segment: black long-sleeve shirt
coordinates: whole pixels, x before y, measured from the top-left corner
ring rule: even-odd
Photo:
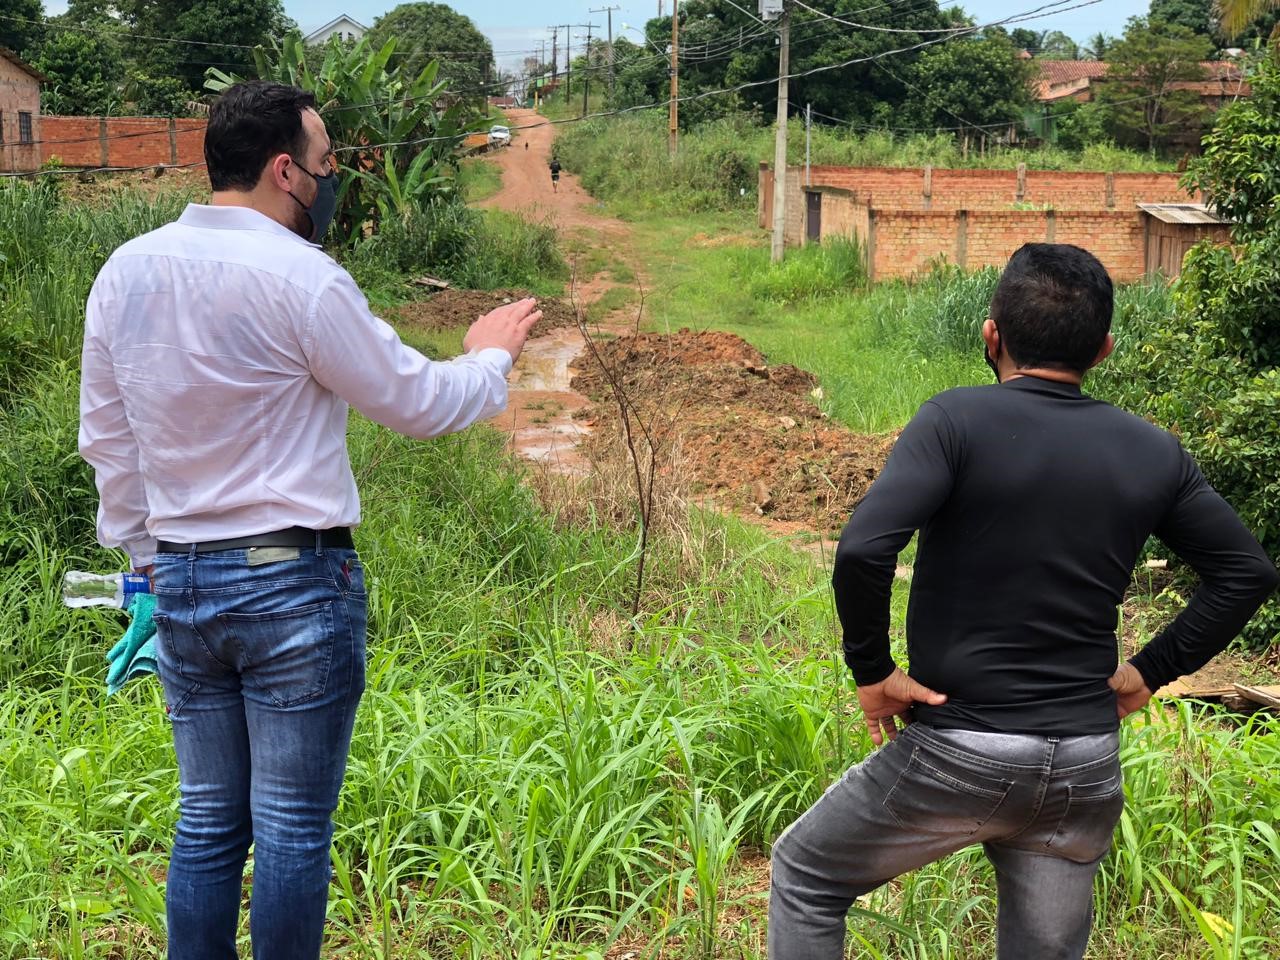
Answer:
[[[1063,736],[1113,731],[1118,726],[1115,696],[1106,683],[1117,666],[1117,611],[1140,551],[1153,532],[1198,573],[1203,582],[1181,614],[1131,660],[1152,690],[1203,665],[1228,644],[1280,581],[1276,568],[1230,507],[1207,483],[1192,459],[1170,433],[1082,393],[1078,386],[1022,376],[998,385],[950,389],[925,403],[902,433],[881,475],[852,515],[837,548],[833,580],[847,662],[859,684],[877,683],[893,670],[888,637],[890,598],[896,558],[916,530],[920,530],[906,623],[910,676],[950,698],[943,706],[915,705],[915,717],[934,726]]]

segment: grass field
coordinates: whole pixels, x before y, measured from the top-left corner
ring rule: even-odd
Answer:
[[[769,842],[868,746],[842,663],[825,572],[805,554],[733,519],[694,510],[656,534],[639,616],[628,615],[636,531],[605,518],[590,487],[570,500],[536,495],[491,429],[425,443],[405,440],[354,417],[349,441],[366,513],[357,539],[370,576],[371,665],[337,822],[329,956],[372,958],[736,958],[763,958],[763,873]],[[75,318],[97,265],[88,256],[60,283],[41,272],[47,246],[10,242],[0,263],[0,328],[32,358],[0,396],[0,551],[8,564],[0,586],[0,959],[163,957],[163,870],[176,816],[176,771],[158,684],[142,680],[106,701],[102,656],[124,627],[118,613],[65,610],[56,593],[64,569],[118,569],[124,559],[92,546],[93,482],[76,456]],[[1270,958],[1280,914],[1280,722],[1238,724],[1185,708],[1140,715],[1124,728],[1127,811],[1096,890],[1093,959]],[[740,216],[684,221],[659,218],[636,224],[649,278],[651,323],[738,329],[776,359],[797,362],[822,376],[832,413],[863,429],[891,429],[940,385],[986,377],[967,325],[989,279],[951,277],[929,288],[839,292],[851,275],[848,256],[837,253],[772,276],[758,249],[720,239],[745,234]],[[961,960],[992,955],[993,878],[979,851],[965,851],[877,891],[851,920],[851,957]],[[79,214],[57,205],[32,206],[0,189],[0,222],[19,222],[52,245]],[[103,239],[149,228],[172,212],[140,201],[94,221]],[[30,277],[61,311],[51,331],[38,326]],[[904,587],[897,586],[893,639],[901,650]],[[447,353],[454,339],[431,337],[419,345]]]

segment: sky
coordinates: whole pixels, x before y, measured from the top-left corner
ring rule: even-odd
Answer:
[[[590,12],[616,3],[621,9],[613,11],[614,34],[623,35],[623,24],[638,28],[659,12],[656,0],[542,0],[541,4],[518,0],[442,0],[472,19],[492,42],[499,67],[517,69],[526,53],[540,49],[541,41],[550,37],[547,26],[553,23],[595,23],[603,33],[607,14]],[[1081,42],[1100,31],[1119,36],[1128,17],[1146,14],[1150,0],[1103,0],[1081,9],[1045,16],[1016,25],[1038,30],[1061,30]],[[284,0],[287,13],[297,21],[305,34],[344,13],[367,26],[396,5],[395,0]],[[1048,0],[961,0],[959,5],[981,22],[989,22],[1043,5]],[[66,10],[65,0],[45,0],[46,11],[52,15]],[[754,13],[757,0],[738,0],[745,7]],[[664,9],[669,11],[670,0],[664,0]],[[574,34],[586,32],[575,27]],[[635,40],[636,33],[626,32]],[[1082,1],[1074,0],[1067,7]]]

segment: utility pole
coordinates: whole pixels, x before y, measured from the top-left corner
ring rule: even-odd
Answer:
[[[552,32],[552,52],[551,63],[552,69],[551,74],[552,84],[558,84],[558,44],[559,26],[551,26],[546,28]]]
[[[565,55],[566,53],[565,78],[565,103],[568,104],[571,93],[571,49],[572,45],[571,41],[570,30],[573,25],[567,24],[564,25],[566,36]]]
[[[585,117],[589,110],[589,89],[591,46],[591,31],[595,25],[591,24],[587,24],[585,59],[586,69],[584,72],[583,95],[583,105],[582,116]]]
[[[672,159],[676,157],[678,142],[678,0],[672,0],[672,35],[670,57],[670,95],[669,118],[669,154]]]
[[[598,9],[590,9],[589,13],[607,12],[608,74],[609,93],[611,98],[614,93],[615,73],[614,62],[614,50],[612,40],[612,11],[621,10],[621,6],[609,6]]]
[[[779,35],[779,71],[775,142],[773,206],[773,227],[771,247],[771,260],[776,263],[783,259],[784,252],[787,144],[789,49],[789,11],[784,7],[780,20]]]

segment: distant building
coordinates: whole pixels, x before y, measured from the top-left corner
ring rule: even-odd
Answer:
[[[336,18],[303,38],[306,45],[323,45],[332,37],[336,35],[343,41],[357,41],[364,37],[369,28],[345,14]]]
[[[30,172],[38,169],[40,164],[40,86],[45,77],[7,48],[0,47],[0,172]]]
[[[1105,79],[1110,65],[1103,61],[1038,60],[1039,75],[1035,83],[1035,96],[1042,103],[1055,103],[1070,99],[1082,102],[1093,101],[1097,82]],[[1195,90],[1209,107],[1217,108],[1235,98],[1251,96],[1251,89],[1241,63],[1229,60],[1200,62],[1205,76],[1200,80],[1175,82],[1172,87],[1178,90]]]

